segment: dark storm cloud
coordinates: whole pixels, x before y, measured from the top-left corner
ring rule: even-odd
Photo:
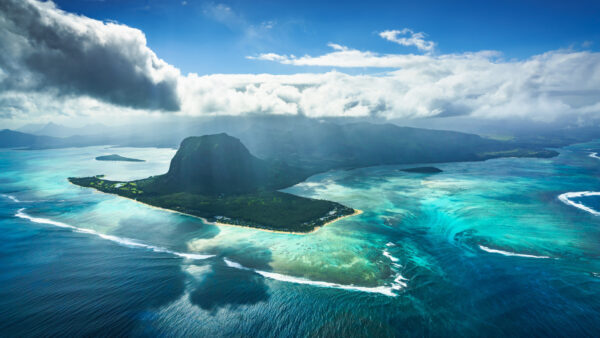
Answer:
[[[1,0],[0,8],[0,91],[48,91],[61,96],[87,96],[118,105],[142,109],[152,109],[168,111],[176,111],[180,109],[180,100],[177,93],[177,86],[179,71],[158,58],[147,46],[144,34],[139,30],[113,23],[107,23],[67,13],[59,9],[51,2],[41,2],[26,0]]]

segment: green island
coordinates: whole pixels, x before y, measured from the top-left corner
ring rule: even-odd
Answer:
[[[414,167],[416,168],[412,168],[400,169],[400,171],[412,173],[423,173],[430,174],[437,173],[441,173],[442,171],[441,169],[434,167]]]
[[[99,161],[117,161],[136,162],[145,162],[145,160],[138,159],[125,157],[121,156],[117,154],[113,154],[111,155],[97,156],[95,159]]]
[[[302,169],[292,167],[282,162],[263,160],[253,156],[238,139],[223,133],[196,137],[189,137],[183,140],[179,149],[171,161],[169,171],[165,174],[134,181],[124,182],[107,180],[101,175],[80,178],[70,177],[69,181],[74,184],[125,197],[150,205],[222,223],[284,232],[307,233],[339,218],[355,214],[356,210],[335,202],[302,197],[278,191],[305,180],[311,173]]]

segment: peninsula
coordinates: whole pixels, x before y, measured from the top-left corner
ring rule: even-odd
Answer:
[[[325,224],[342,217],[354,214],[356,211],[339,203],[302,197],[278,191],[298,183],[310,176],[311,172],[290,166],[280,161],[269,161],[260,159],[252,155],[239,139],[223,133],[184,139],[172,160],[167,174],[129,182],[105,180],[101,175],[79,178],[70,177],[69,181],[74,184],[121,196],[154,206],[208,219],[222,223],[252,227],[262,229],[289,232],[308,233]]]

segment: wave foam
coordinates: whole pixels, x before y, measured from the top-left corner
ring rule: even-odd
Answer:
[[[21,201],[14,196],[12,195],[2,194],[2,196],[16,203],[20,203]]]
[[[600,157],[599,157],[597,152],[592,152],[594,153],[590,153],[589,156],[589,157],[597,159],[600,159]]]
[[[404,277],[398,272],[397,268],[401,268],[403,266],[402,265],[398,263],[399,259],[390,254],[388,250],[384,249],[382,253],[385,257],[387,257],[391,261],[394,268],[393,270],[396,272],[396,276],[393,283],[391,284],[391,288],[394,290],[399,290],[408,286],[406,282],[408,279]],[[388,243],[385,245],[389,247],[392,246],[396,246],[392,243]]]
[[[398,262],[399,260],[399,259],[391,255],[387,250],[383,250],[383,255],[389,259],[394,263]]]
[[[320,287],[332,288],[373,293],[377,293],[392,297],[398,296],[393,291],[401,289],[399,285],[372,287],[364,287],[352,285],[347,285],[329,282],[308,280],[304,278],[296,277],[270,272],[249,268],[238,263],[224,258],[226,265],[232,268],[254,272],[266,278],[286,282],[309,285]]]
[[[188,259],[200,260],[214,257],[214,255],[206,255],[190,253],[183,253],[174,251],[161,247],[138,242],[132,239],[103,234],[91,229],[77,227],[64,223],[44,218],[33,217],[23,212],[26,208],[21,208],[16,212],[15,217],[26,219],[34,223],[43,224],[47,224],[63,228],[71,229],[76,232],[94,235],[103,239],[111,241],[123,246],[148,249],[155,252],[165,253]]]
[[[571,198],[585,197],[590,196],[600,196],[600,192],[588,191],[582,191],[580,192],[570,192],[564,193],[558,196],[558,199],[565,204],[570,205],[590,213],[596,216],[600,216],[600,212],[597,211],[581,203],[576,202],[571,200]]]
[[[513,256],[530,258],[545,259],[550,258],[552,257],[546,256],[540,256],[510,252],[494,249],[481,245],[479,245],[480,249],[487,252],[491,253],[495,253],[507,256]]]

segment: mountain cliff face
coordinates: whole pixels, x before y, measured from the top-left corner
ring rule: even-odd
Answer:
[[[172,159],[169,170],[165,175],[159,177],[157,181],[161,186],[161,190],[184,191],[206,194],[235,194],[252,192],[260,190],[276,190],[295,184],[305,179],[306,175],[302,170],[288,166],[279,162],[271,162],[260,159],[252,155],[238,139],[222,133],[197,137],[189,137],[183,140],[176,154]]]

